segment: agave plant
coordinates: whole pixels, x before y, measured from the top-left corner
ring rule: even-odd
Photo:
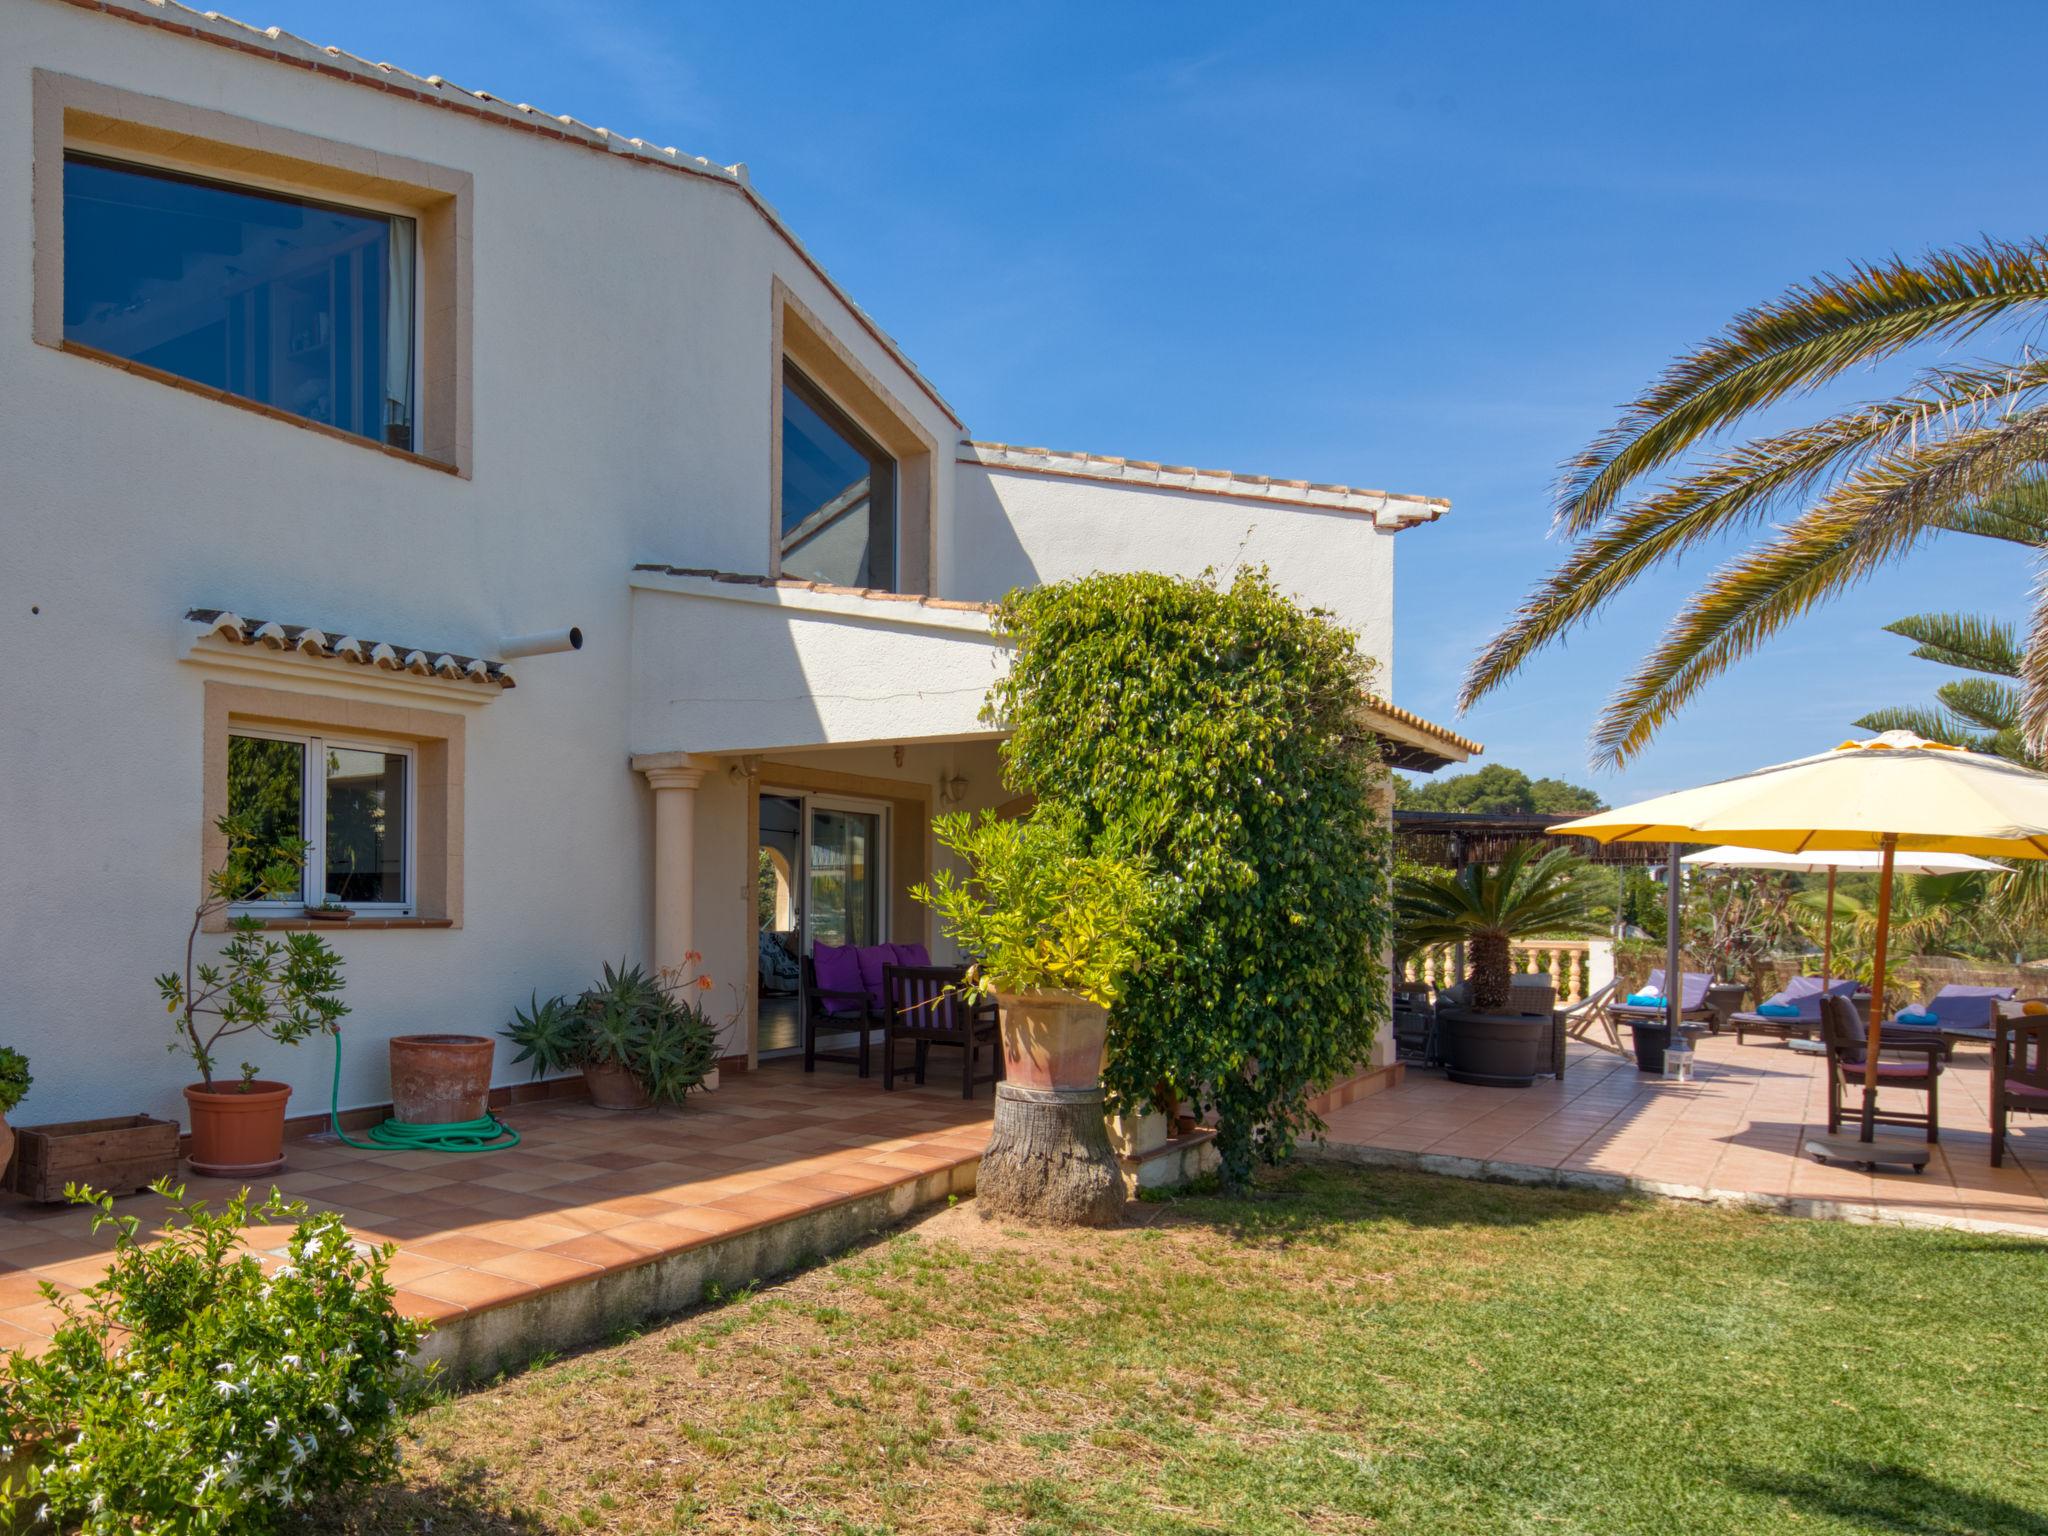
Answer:
[[[1583,884],[1577,878],[1584,863],[1565,849],[1528,844],[1516,847],[1496,865],[1398,877],[1395,890],[1396,940],[1403,951],[1455,942],[1466,944],[1473,1008],[1483,1012],[1503,1012],[1510,1002],[1512,941],[1523,938],[1596,936],[1605,930],[1593,912]]]
[[[1613,766],[1628,761],[1704,685],[1796,618],[1940,534],[1962,533],[2039,547],[2048,538],[2048,359],[2023,346],[2010,362],[1932,365],[1896,397],[1855,406],[1819,421],[1714,450],[1663,484],[1647,480],[1761,410],[1862,367],[1919,349],[1949,348],[1989,330],[2037,324],[2048,309],[2048,241],[1992,242],[1825,274],[1737,317],[1720,333],[1675,362],[1598,439],[1567,463],[1554,508],[1556,527],[1577,544],[1472,664],[1461,697],[1468,708],[1649,570],[1732,533],[1752,540],[1686,599],[1668,629],[1605,707],[1594,732],[1596,759]],[[2030,644],[2022,692],[2027,737],[2038,749],[2048,734],[2048,644]],[[2048,587],[2041,588],[2029,642],[2048,636]]]

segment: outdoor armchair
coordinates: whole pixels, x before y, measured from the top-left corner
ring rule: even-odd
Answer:
[[[1938,1082],[1946,1047],[1940,1039],[1912,1038],[1901,1040],[1888,1031],[1881,1038],[1877,1074],[1880,1096],[1886,1088],[1924,1091],[1927,1097],[1924,1115],[1880,1106],[1871,1118],[1874,1124],[1924,1129],[1928,1143],[1938,1142]],[[1848,999],[1829,995],[1820,1002],[1820,1026],[1828,1076],[1828,1132],[1839,1133],[1846,1103],[1854,1106],[1848,1114],[1860,1123],[1865,1072],[1867,1036],[1862,1018]],[[1885,1060],[1885,1053],[1894,1051],[1908,1060]]]
[[[2013,1113],[2048,1114],[2048,1014],[1997,1019],[1992,1050],[1990,1104],[1991,1166],[2002,1167],[2009,1116]]]
[[[966,967],[889,964],[883,970],[884,997],[883,1085],[886,1092],[895,1089],[897,1041],[914,1042],[914,1082],[925,1083],[929,1051],[934,1045],[962,1050],[961,1097],[971,1100],[976,1083],[1001,1081],[1003,1074],[998,1005],[991,999],[973,1000],[962,990],[967,976]],[[986,1055],[987,1071],[976,1071]]]

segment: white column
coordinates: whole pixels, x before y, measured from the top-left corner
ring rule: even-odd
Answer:
[[[696,792],[705,777],[705,765],[683,752],[635,755],[631,760],[632,767],[646,776],[654,792],[654,902],[653,959],[658,968],[682,966],[686,954],[696,949],[695,910],[695,826]]]

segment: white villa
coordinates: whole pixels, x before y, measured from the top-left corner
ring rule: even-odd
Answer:
[[[529,996],[578,989],[609,959],[667,963],[701,952],[729,1078],[796,1043],[795,1001],[762,980],[763,923],[785,943],[939,941],[906,890],[933,865],[932,815],[1009,803],[981,700],[1005,658],[985,606],[1012,587],[1096,571],[1268,564],[1279,584],[1357,629],[1392,700],[1395,537],[1445,514],[1443,500],[981,440],[751,185],[749,172],[165,2],[6,0],[0,6],[0,655],[0,956],[10,1043],[31,1056],[37,1121],[139,1112],[182,1119],[185,1081],[151,977],[178,965],[223,810],[246,810],[314,845],[301,898],[253,909],[280,930],[320,923],[345,959],[344,1109],[389,1102],[385,1039],[426,1030],[494,1034]],[[1425,769],[1465,759],[1477,746],[1385,701],[1374,718],[1396,764]],[[295,1090],[294,1117],[326,1113],[330,1053],[257,1044],[251,1059]],[[305,915],[329,896],[355,914],[342,922]],[[524,1082],[501,1047],[496,1082]]]

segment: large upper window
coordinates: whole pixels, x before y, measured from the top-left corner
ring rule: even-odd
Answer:
[[[414,446],[416,221],[409,217],[356,210],[69,152],[64,159],[64,339],[398,448]]]
[[[896,462],[797,369],[785,363],[782,408],[780,567],[782,575],[854,587],[896,589]]]
[[[402,748],[346,744],[318,736],[234,733],[228,737],[228,810],[255,822],[253,855],[259,866],[272,862],[263,856],[286,839],[304,839],[307,844],[301,889],[270,898],[268,903],[291,907],[333,900],[354,910],[409,912],[412,903],[409,810],[410,752]]]

